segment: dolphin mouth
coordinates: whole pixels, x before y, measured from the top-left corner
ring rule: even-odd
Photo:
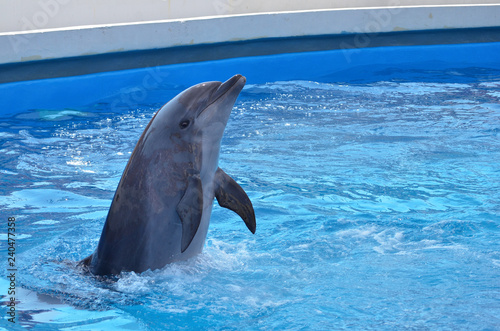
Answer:
[[[246,82],[246,78],[238,73],[225,82],[220,84],[218,88],[213,91],[210,97],[210,101],[205,108],[203,108],[197,116],[199,116],[207,109],[213,104],[226,95],[234,90],[238,90],[236,94],[239,94]]]

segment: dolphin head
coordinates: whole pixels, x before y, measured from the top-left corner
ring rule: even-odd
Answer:
[[[203,132],[204,139],[208,139],[219,144],[230,115],[233,106],[246,81],[245,77],[239,75],[235,75],[224,83],[218,82],[207,82],[196,85],[186,90],[173,99],[174,102],[178,102],[183,110],[178,115],[178,124],[181,131],[188,132],[190,131]]]
[[[170,142],[169,146],[175,146],[177,150],[181,149],[193,154],[197,159],[193,162],[201,161],[195,167],[201,172],[208,171],[212,173],[217,169],[218,160],[221,140],[233,106],[247,79],[240,75],[236,75],[225,82],[206,82],[190,87],[171,100],[160,109],[151,122],[151,127],[146,128],[144,139],[153,138],[148,135],[156,136],[160,134],[164,140]]]
[[[236,100],[246,81],[245,77],[239,75],[235,75],[224,83],[220,82],[207,82],[198,84],[189,88],[182,92],[162,107],[156,115],[158,122],[163,124],[162,131],[167,131],[171,134],[176,134],[179,136],[191,136],[200,131],[205,131],[215,138],[221,138],[232,108]]]

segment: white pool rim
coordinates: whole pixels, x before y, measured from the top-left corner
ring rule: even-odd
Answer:
[[[34,61],[67,58],[194,45],[205,45],[257,40],[261,39],[351,34],[356,35],[435,30],[445,30],[496,27],[500,27],[500,1],[483,1],[479,3],[463,3],[447,4],[452,1],[439,1],[440,5],[429,5],[429,1],[405,1],[405,4],[426,3],[418,5],[402,5],[403,0],[376,1],[381,4],[393,4],[376,7],[334,8],[319,8],[323,1],[311,1],[307,9],[286,11],[276,6],[268,9],[277,11],[262,12],[245,5],[252,2],[240,0],[218,0],[210,5],[218,4],[220,9],[204,10],[212,16],[187,17],[189,13],[178,10],[174,16],[169,10],[171,18],[162,20],[134,21],[130,18],[126,19],[115,13],[120,18],[104,23],[105,17],[93,20],[83,17],[72,21],[83,25],[73,26],[67,15],[76,13],[69,11],[71,3],[67,0],[40,0],[37,5],[38,11],[27,11],[17,20],[6,20],[0,31],[0,64],[13,64]],[[353,38],[345,47],[363,47],[363,38]],[[172,6],[171,1],[155,1],[158,12],[165,4]],[[2,16],[8,17],[8,11],[2,10]],[[158,18],[153,15],[142,15],[146,18]],[[365,0],[352,3],[361,6]],[[155,8],[151,6],[150,11],[155,13]],[[203,15],[199,11],[192,15]]]

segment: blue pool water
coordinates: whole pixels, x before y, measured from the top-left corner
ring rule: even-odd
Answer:
[[[253,236],[236,214],[215,206],[204,252],[195,258],[141,274],[123,273],[117,281],[102,282],[75,269],[75,261],[87,256],[96,247],[112,196],[134,145],[157,108],[191,83],[159,84],[146,90],[129,90],[78,106],[31,109],[3,115],[0,125],[0,205],[3,221],[1,259],[7,262],[6,217],[16,216],[17,325],[7,322],[7,267],[2,267],[0,285],[2,298],[0,327],[12,330],[21,328],[75,330],[148,330],[173,329],[242,330],[338,330],[342,329],[385,330],[500,330],[500,70],[465,67],[456,69],[391,72],[365,79],[336,80],[334,76],[312,79],[254,82],[249,79],[235,106],[223,138],[220,165],[242,185],[253,202],[257,219],[257,233]]]

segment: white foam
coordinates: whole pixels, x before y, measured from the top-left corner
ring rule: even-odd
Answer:
[[[367,228],[354,229],[342,230],[337,232],[336,235],[340,237],[349,237],[359,239],[364,239],[372,236],[372,234],[376,232],[376,228],[375,226],[371,226]]]
[[[32,235],[26,234],[17,234],[17,232],[13,238],[12,234],[10,237],[11,239],[20,240],[32,237]],[[8,240],[8,236],[7,233],[0,233],[0,240],[4,240],[6,241]]]
[[[152,282],[151,278],[146,276],[144,277],[133,272],[129,272],[127,273],[123,273],[118,281],[114,284],[115,290],[126,293],[133,293],[135,294],[146,293],[150,291],[151,284]]]
[[[374,239],[381,245],[373,248],[377,252],[381,254],[385,254],[387,252],[397,251],[402,249],[401,244],[404,238],[404,234],[402,231],[398,231],[393,234],[390,233],[390,230],[386,230],[374,235]]]
[[[84,161],[82,157],[73,157],[73,159],[69,161],[66,161],[66,164],[76,166],[88,166],[91,164],[90,161]]]
[[[33,224],[42,225],[50,225],[58,223],[60,223],[60,221],[52,220],[43,220],[39,221],[33,222]]]

